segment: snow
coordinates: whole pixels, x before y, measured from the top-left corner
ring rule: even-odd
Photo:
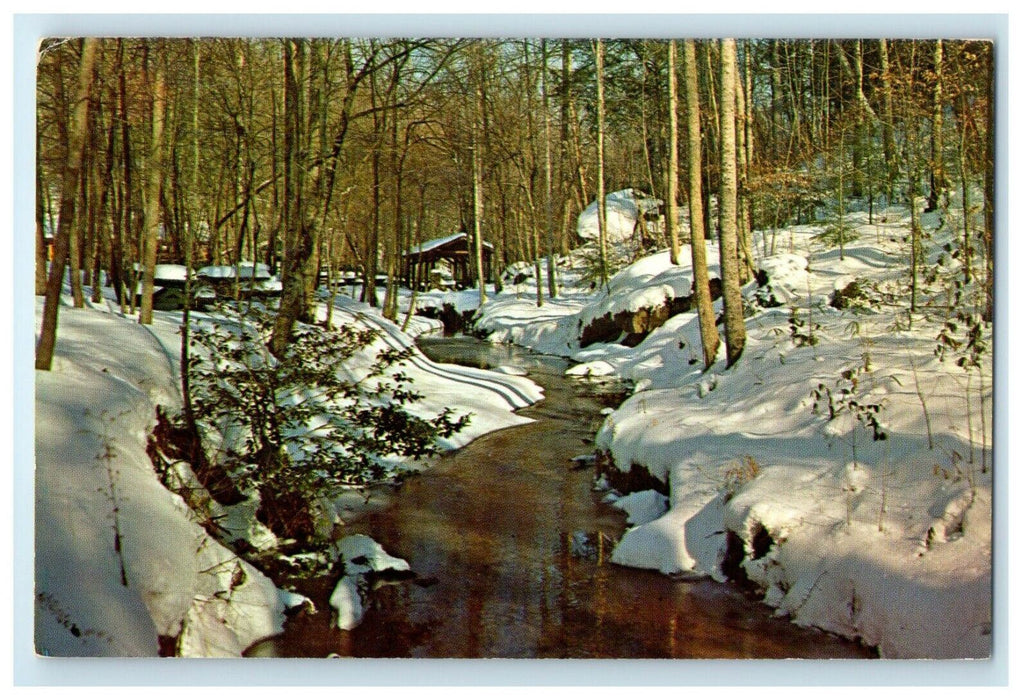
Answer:
[[[187,275],[187,269],[185,265],[165,264],[157,264],[155,268],[154,278],[163,282],[174,281],[185,282]]]
[[[468,233],[460,232],[451,235],[422,242],[411,248],[407,252],[408,255],[415,255],[430,251],[456,241],[468,238]],[[489,248],[493,248],[492,244],[484,240],[482,245]]]
[[[351,630],[360,624],[364,614],[364,604],[361,592],[366,583],[366,578],[369,574],[387,571],[410,571],[410,566],[405,560],[389,555],[380,544],[367,535],[355,534],[340,539],[334,544],[339,560],[343,566],[344,573],[330,597],[330,605],[336,612],[336,626],[340,629]]]
[[[178,653],[184,656],[237,657],[252,643],[281,631],[285,609],[304,604],[209,536],[195,511],[160,482],[146,449],[159,406],[172,415],[181,407],[178,376],[181,312],[155,312],[153,326],[140,326],[134,317],[122,315],[113,297],[81,309],[62,307],[57,346],[52,371],[36,371],[36,650],[48,656],[157,656],[160,637],[178,637]],[[472,416],[469,426],[440,445],[445,449],[457,448],[485,432],[530,421],[512,412],[540,400],[543,391],[525,377],[433,363],[416,350],[404,366],[426,397],[415,410],[429,416],[447,407]],[[252,499],[231,507],[213,506],[212,514],[233,538],[244,539],[259,550],[276,545],[274,535],[253,518],[258,504]],[[382,346],[410,347],[414,340],[371,308],[340,298],[335,314],[338,323],[361,323],[380,331],[380,338],[365,359]],[[202,491],[187,463],[168,464],[169,479]],[[405,563],[382,554],[372,558],[374,566],[399,568]],[[415,318],[411,329],[417,333],[438,329],[438,322]],[[337,617],[355,624],[358,607]],[[196,312],[198,321],[217,322],[214,316]],[[43,301],[37,298],[37,330]]]
[[[434,416],[446,408],[452,408],[456,414],[471,413],[471,423],[462,431],[440,442],[442,449],[455,449],[488,432],[502,428],[528,423],[530,419],[515,415],[512,411],[529,406],[543,398],[542,390],[527,377],[468,367],[461,367],[433,362],[418,350],[411,335],[402,332],[398,326],[383,317],[379,310],[346,297],[337,297],[334,312],[334,322],[341,324],[360,324],[377,331],[380,337],[363,351],[348,370],[359,373],[363,362],[370,363],[376,354],[385,347],[412,349],[412,356],[398,365],[410,379],[423,398],[409,408],[412,414],[424,417]],[[422,319],[414,331],[439,327]]]
[[[405,560],[387,554],[381,545],[368,536],[360,533],[342,538],[336,542],[336,548],[340,561],[344,563],[345,569],[348,574],[362,574],[370,572],[380,572],[389,570],[398,571],[407,571],[411,568]]]
[[[623,243],[631,239],[636,233],[637,220],[643,223],[640,213],[652,213],[657,211],[661,201],[636,192],[630,189],[626,189],[607,194],[605,198],[606,234],[607,240],[612,243]],[[597,200],[593,200],[579,216],[577,226],[577,233],[583,240],[597,240],[599,232],[599,217]]]
[[[180,498],[161,486],[146,451],[146,437],[154,423],[156,406],[177,406],[178,392],[163,345],[148,328],[98,310],[64,308],[60,317],[60,333],[52,372],[36,372],[36,549],[37,613],[36,648],[41,654],[59,656],[155,656],[158,651],[158,636],[179,636],[183,654],[207,656],[238,656],[250,643],[281,630],[281,605],[271,581],[209,537]],[[120,560],[115,549],[115,502],[117,506],[117,527],[128,586],[122,584]]]
[[[444,306],[450,305],[458,314],[477,310],[480,305],[479,289],[449,290],[445,291],[436,289],[418,293],[416,300],[416,310],[434,309],[442,310]],[[410,303],[410,293],[401,293],[398,297],[398,308],[406,310]]]
[[[248,279],[252,277],[257,280],[267,279],[272,277],[269,267],[263,263],[242,262],[238,265],[227,265],[209,266],[201,268],[197,271],[198,277],[216,279],[233,279],[237,277]]]
[[[631,525],[640,525],[648,523],[662,516],[668,509],[668,498],[653,489],[644,491],[635,492],[614,501],[613,505],[627,513],[627,522]]]
[[[580,348],[581,330],[598,317],[643,309],[690,295],[693,273],[688,253],[673,266],[667,250],[644,256],[617,271],[602,289],[582,277],[582,256],[574,252],[558,262],[560,296],[537,307],[533,274],[480,305],[477,289],[418,294],[417,306],[475,311],[475,328],[492,342],[510,342],[572,359],[571,376],[631,381],[633,393],[619,408],[607,411],[594,445],[622,471],[638,464],[668,486],[668,498],[653,490],[605,498],[627,513],[627,529],[611,556],[616,564],[725,581],[734,564],[760,588],[771,613],[864,642],[890,658],[982,658],[991,655],[993,550],[992,329],[984,327],[986,351],[979,368],[964,369],[954,361],[963,346],[934,355],[946,317],[938,311],[907,312],[907,218],[902,208],[883,212],[884,220],[870,226],[856,213],[849,222],[860,238],[846,246],[844,258],[812,241],[821,226],[796,226],[776,232],[777,250],[770,251],[771,232],[754,232],[754,255],[769,285],[747,284],[747,341],[743,359],[729,370],[721,359],[704,372],[697,316],[690,310],[671,317],[634,347],[602,342]],[[159,636],[179,635],[182,652],[200,656],[237,655],[250,643],[279,629],[284,608],[303,605],[208,537],[184,502],[160,485],[144,448],[157,406],[177,407],[178,314],[157,312],[152,328],[139,326],[110,303],[63,311],[54,371],[37,373],[37,533],[38,620],[37,647],[54,655],[155,655]],[[540,399],[543,392],[516,367],[490,371],[436,364],[416,350],[403,366],[424,398],[413,410],[429,417],[448,407],[473,414],[469,426],[439,445],[455,449],[484,433],[528,421],[513,412]],[[346,570],[331,598],[338,627],[350,629],[362,620],[361,589],[368,571],[407,566],[366,537],[357,536],[339,543]],[[358,372],[382,347],[411,347],[414,334],[439,331],[440,322],[413,316],[407,333],[372,308],[340,295],[333,308],[335,323],[374,327],[381,336],[348,371]],[[941,248],[955,233],[945,224],[927,227],[926,260],[933,277],[923,285],[941,308],[961,266]],[[253,501],[217,512],[227,529],[260,549],[275,545],[274,537],[253,522]],[[835,294],[857,281],[876,298],[841,310],[829,305]],[[122,586],[114,536],[114,502],[128,586]],[[708,243],[709,275],[719,276],[717,246]],[[742,547],[742,561],[730,560],[729,532]],[[887,439],[878,441],[866,421],[873,414]],[[176,465],[177,477],[189,483],[189,465]],[[829,420],[827,405],[833,400],[839,415]]]
[[[330,597],[330,605],[336,612],[336,627],[340,629],[351,630],[358,626],[363,618],[364,610],[360,592],[358,588],[361,577],[357,575],[345,575],[338,583]]]
[[[776,614],[867,643],[888,658],[983,658],[991,654],[992,472],[992,360],[988,348],[980,370],[962,370],[953,351],[941,361],[933,355],[946,315],[918,311],[907,320],[909,222],[902,207],[884,212],[887,221],[868,226],[859,213],[849,219],[859,238],[846,246],[844,258],[812,241],[820,226],[797,226],[777,232],[778,251],[763,255],[768,232],[755,232],[754,251],[769,286],[750,283],[743,289],[750,309],[744,358],[728,371],[722,358],[704,373],[696,312],[675,314],[634,348],[608,342],[579,347],[580,331],[594,318],[649,307],[691,292],[692,269],[686,252],[674,267],[666,250],[643,257],[612,276],[607,289],[574,288],[537,308],[533,300],[509,293],[497,295],[476,315],[476,329],[494,342],[511,342],[573,359],[572,375],[631,380],[634,394],[607,417],[595,441],[621,471],[639,464],[670,487],[667,510],[651,491],[614,501],[630,513],[630,525],[611,557],[616,564],[726,580],[727,531],[744,543],[743,572],[765,592],[765,601]],[[958,233],[927,221],[926,259],[935,281],[922,281],[941,307],[961,268],[941,247]],[[884,301],[840,310],[829,305],[834,293],[858,279]],[[875,440],[866,424],[846,408],[848,377],[856,377],[855,405],[872,406],[887,440]],[[717,248],[708,243],[709,275],[719,276]],[[835,395],[841,415],[829,421],[825,394]],[[805,333],[818,339],[814,346],[799,341]],[[780,306],[761,308],[758,298]],[[988,326],[985,345],[993,347]]]

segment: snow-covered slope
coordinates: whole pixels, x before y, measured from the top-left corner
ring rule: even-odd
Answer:
[[[57,351],[51,372],[36,371],[36,651],[55,656],[154,656],[176,645],[183,656],[237,656],[253,642],[281,631],[285,592],[206,533],[184,501],[161,485],[145,448],[159,406],[173,414],[181,407],[178,379],[180,313],[158,311],[150,328],[118,314],[116,304],[104,302],[86,309],[61,308]],[[447,407],[472,416],[469,426],[442,445],[455,448],[486,432],[529,421],[512,413],[542,398],[541,389],[524,377],[433,363],[416,350],[404,368],[427,398],[416,406],[417,412],[432,416]],[[336,311],[337,322],[368,324],[382,334],[369,354],[384,346],[409,347],[413,340],[370,308],[341,300]],[[417,333],[435,329],[439,322],[414,321]]]
[[[146,451],[147,435],[154,424],[157,405],[173,408],[180,403],[170,362],[160,342],[149,329],[114,315],[91,309],[64,308],[60,318],[60,334],[52,372],[36,372],[36,649],[41,654],[59,656],[157,656],[160,637],[179,637],[182,654],[200,656],[238,656],[250,643],[280,630],[283,618],[276,589],[270,580],[209,537],[192,516],[182,500],[161,486]]]
[[[630,528],[613,554],[616,563],[674,573],[701,573],[720,579],[744,575],[765,590],[765,599],[779,614],[876,645],[885,657],[988,657],[991,646],[992,428],[992,327],[980,326],[984,353],[976,367],[958,362],[971,335],[962,321],[947,332],[959,341],[936,356],[940,333],[975,301],[960,283],[959,262],[943,247],[955,234],[927,215],[926,268],[921,277],[925,307],[909,315],[909,223],[901,210],[887,210],[873,226],[854,214],[849,221],[859,238],[843,250],[822,248],[813,238],[823,229],[808,225],[778,232],[777,254],[761,256],[764,238],[755,236],[755,255],[771,282],[760,291],[753,281],[743,291],[750,301],[745,356],[729,371],[722,360],[704,372],[697,319],[693,310],[673,316],[634,347],[602,342],[579,348],[579,335],[593,318],[658,304],[689,292],[692,274],[687,253],[682,266],[671,266],[667,251],[640,260],[612,277],[609,289],[547,301],[540,310],[525,300],[501,295],[479,313],[477,328],[495,342],[512,342],[573,358],[572,374],[617,376],[634,381],[635,394],[607,419],[596,440],[620,471],[640,465],[671,488],[668,511]],[[868,294],[840,310],[829,300],[853,283]],[[710,274],[718,276],[718,252],[709,245]],[[771,294],[782,306],[758,307],[756,299]]]

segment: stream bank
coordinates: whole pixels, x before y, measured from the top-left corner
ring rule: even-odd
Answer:
[[[413,575],[372,579],[364,592],[366,611],[361,625],[349,631],[335,629],[327,602],[335,581],[307,580],[300,590],[316,602],[318,613],[293,617],[283,634],[255,645],[247,653],[252,656],[322,657],[549,658],[835,658],[871,656],[868,649],[815,630],[802,629],[781,618],[772,618],[762,602],[744,589],[707,580],[678,580],[653,572],[612,565],[609,554],[625,529],[625,517],[593,490],[593,470],[578,468],[572,458],[591,451],[604,406],[620,401],[622,387],[565,377],[565,360],[461,337],[420,340],[423,351],[435,361],[525,370],[547,392],[544,400],[519,412],[534,422],[487,434],[457,451],[438,457],[430,468],[402,484],[379,508],[358,515],[347,527],[348,534],[368,533],[391,554],[409,561]]]

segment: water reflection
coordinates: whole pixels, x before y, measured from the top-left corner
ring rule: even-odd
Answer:
[[[729,658],[836,657],[866,656],[868,651],[825,634],[795,627],[737,589],[707,581],[676,581],[654,572],[626,569],[609,563],[610,552],[624,528],[624,518],[592,492],[592,470],[574,469],[571,458],[587,451],[602,417],[596,387],[563,377],[565,361],[454,337],[425,343],[429,356],[470,364],[525,366],[546,391],[546,401],[523,411],[537,422],[493,433],[456,452],[439,458],[433,468],[406,482],[388,508],[360,516],[347,530],[371,535],[392,554],[406,559],[417,575],[414,579],[373,586],[363,623],[349,633],[333,628],[324,602],[318,615],[296,618],[283,635],[255,646],[253,655],[391,657]],[[323,602],[334,581],[308,581],[305,592]]]

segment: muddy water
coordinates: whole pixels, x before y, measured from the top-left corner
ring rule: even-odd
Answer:
[[[416,578],[375,584],[363,622],[351,632],[333,629],[326,600],[332,581],[310,582],[307,593],[321,599],[319,614],[292,619],[283,635],[255,646],[252,656],[452,657],[677,658],[812,658],[869,656],[868,651],[829,635],[799,628],[769,615],[770,610],[741,589],[708,581],[676,581],[654,572],[629,569],[609,563],[610,550],[625,527],[623,514],[600,501],[600,495],[592,491],[592,470],[576,470],[570,458],[589,452],[605,398],[603,388],[562,376],[566,363],[508,347],[494,347],[461,338],[425,340],[423,348],[434,359],[481,366],[516,365],[525,367],[546,392],[546,400],[523,412],[536,422],[487,435],[455,453],[439,458],[433,468],[406,482],[385,509],[363,515],[348,530],[369,534],[391,553],[410,562]]]

